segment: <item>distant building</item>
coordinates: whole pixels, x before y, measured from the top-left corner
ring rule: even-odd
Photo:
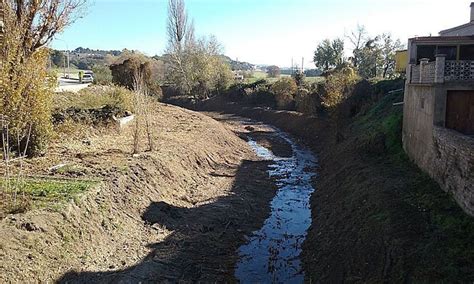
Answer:
[[[395,67],[395,72],[400,73],[405,73],[407,68],[408,62],[408,50],[401,50],[396,52],[395,57],[396,66]]]
[[[234,80],[237,81],[241,82],[244,81],[244,75],[241,74],[241,71],[233,71],[234,75]]]
[[[456,27],[441,31],[439,34],[441,36],[469,36],[474,35],[474,3],[471,3],[471,11],[470,22],[466,24],[462,25]]]
[[[440,37],[420,37],[409,39],[407,58],[407,77],[404,100],[403,143],[404,149],[413,161],[438,182],[445,191],[450,192],[465,211],[474,216],[474,150],[474,20],[474,2],[471,6],[471,23],[440,32]]]

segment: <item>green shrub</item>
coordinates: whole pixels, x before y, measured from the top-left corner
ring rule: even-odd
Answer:
[[[353,87],[359,79],[359,78],[355,70],[349,67],[345,67],[339,71],[335,72],[327,77],[326,81],[324,85],[325,93],[322,98],[322,102],[323,106],[329,109],[332,109],[338,105],[346,98],[350,95]]]
[[[278,108],[283,109],[292,109],[294,105],[294,96],[297,91],[297,86],[295,82],[292,78],[284,77],[275,82],[271,87],[271,92],[274,94],[277,105]]]
[[[94,73],[94,84],[101,85],[108,85],[112,84],[113,80],[111,69],[106,66],[95,66],[91,69]]]
[[[298,70],[292,76],[292,77],[295,81],[298,87],[303,87],[303,86],[305,82],[305,74],[302,72]]]
[[[263,105],[273,107],[275,107],[276,103],[275,97],[271,91],[270,93],[270,85],[264,84],[259,84],[261,85],[257,85],[254,89],[248,88],[246,90],[246,95],[245,102],[254,105]]]
[[[315,115],[321,107],[321,101],[318,94],[316,93],[312,93],[305,89],[300,88],[296,94],[295,98],[296,110],[299,112],[309,115]]]

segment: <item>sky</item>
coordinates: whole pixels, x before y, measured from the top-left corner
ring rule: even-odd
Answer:
[[[305,57],[305,68],[313,67],[312,59],[314,51],[319,42],[327,38],[343,38],[359,25],[364,25],[371,35],[390,33],[406,44],[408,37],[437,35],[439,31],[469,22],[470,16],[470,1],[462,0],[186,0],[186,7],[190,18],[194,20],[197,36],[214,35],[223,46],[226,56],[255,64],[275,64],[281,67],[290,66],[292,58],[299,63]],[[150,56],[163,54],[167,44],[166,32],[167,0],[90,0],[82,17],[57,36],[51,47],[58,49],[74,49],[80,46],[93,49],[120,50],[126,48],[140,51]]]

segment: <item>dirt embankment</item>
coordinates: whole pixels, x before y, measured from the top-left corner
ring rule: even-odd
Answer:
[[[392,94],[362,111],[358,116],[341,121],[337,129],[328,118],[311,118],[298,113],[245,106],[220,100],[211,100],[194,108],[208,111],[220,111],[248,117],[273,125],[300,138],[314,149],[319,156],[318,179],[315,184],[316,191],[311,199],[313,223],[303,249],[303,262],[307,281],[327,283],[348,282],[444,282],[448,281],[471,282],[474,278],[474,247],[471,240],[474,235],[474,221],[459,208],[449,194],[444,193],[435,182],[424,174],[408,160],[401,147],[401,108],[391,105],[403,99],[402,94]]]
[[[52,146],[47,156],[29,161],[26,166],[28,175],[51,174],[48,169],[60,163],[70,164],[71,172],[56,173],[56,176],[79,176],[103,180],[98,186],[63,208],[55,210],[35,209],[22,214],[10,215],[0,221],[0,283],[60,281],[78,283],[129,281],[153,282],[204,281],[232,281],[237,248],[246,241],[244,236],[261,226],[269,211],[269,203],[275,192],[275,188],[267,173],[267,162],[259,160],[245,142],[228,128],[204,115],[161,104],[156,107],[153,124],[156,151],[143,153],[135,157],[131,155],[132,145],[131,128],[119,134],[109,131],[102,132],[84,131],[81,139],[62,137]],[[241,128],[239,132],[249,131]]]

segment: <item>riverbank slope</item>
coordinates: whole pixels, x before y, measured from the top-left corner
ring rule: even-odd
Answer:
[[[70,131],[54,141],[46,156],[28,160],[24,166],[28,175],[68,181],[72,179],[95,180],[94,186],[63,204],[46,203],[6,214],[0,222],[0,282],[48,282],[91,283],[125,281],[191,281],[217,282],[234,281],[233,271],[237,258],[237,248],[245,242],[244,236],[259,228],[269,213],[269,203],[275,192],[274,182],[267,175],[268,163],[257,158],[247,143],[226,127],[207,116],[164,104],[155,104],[153,108],[153,136],[156,150],[147,153],[145,134],[140,141],[142,153],[132,156],[133,142],[133,130],[130,126],[119,133],[115,129],[70,125]],[[50,169],[62,164],[56,171]]]

